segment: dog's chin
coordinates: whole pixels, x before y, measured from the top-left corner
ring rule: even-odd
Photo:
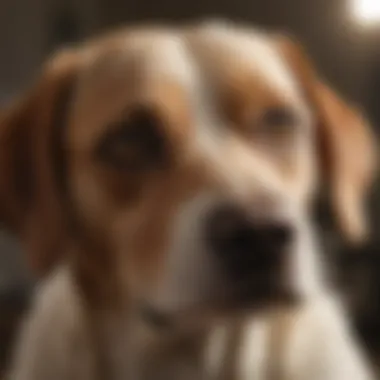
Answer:
[[[206,328],[218,323],[226,322],[243,318],[265,314],[275,310],[284,310],[297,308],[303,302],[303,298],[297,292],[284,288],[264,292],[249,290],[243,291],[236,293],[232,298],[222,297],[199,302],[199,304],[169,311],[144,301],[140,306],[140,315],[142,319],[149,327],[162,332],[172,332],[178,330],[184,330],[194,328]]]

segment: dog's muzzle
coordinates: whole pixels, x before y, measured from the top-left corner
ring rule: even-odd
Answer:
[[[272,307],[292,307],[297,305],[302,298],[292,278],[292,266],[298,233],[290,217],[283,216],[277,209],[273,214],[267,209],[249,211],[240,205],[224,201],[214,202],[211,207],[202,209],[201,215],[197,214],[196,229],[187,228],[185,232],[190,233],[187,239],[180,239],[181,245],[173,257],[177,259],[177,266],[170,267],[171,280],[161,293],[161,297],[151,297],[144,301],[140,311],[144,321],[157,328],[164,329],[189,321],[208,320],[233,317],[237,315],[267,310]]]
[[[280,218],[258,217],[237,206],[229,204],[222,204],[214,208],[208,215],[205,230],[205,239],[209,248],[210,254],[214,255],[222,273],[234,295],[230,296],[226,293],[226,298],[233,297],[236,302],[250,302],[254,303],[270,301],[278,298],[291,300],[293,296],[288,286],[287,271],[295,233],[291,222]]]

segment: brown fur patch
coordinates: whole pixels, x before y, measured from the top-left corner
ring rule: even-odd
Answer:
[[[342,230],[350,240],[354,242],[362,240],[367,232],[367,225],[365,207],[365,199],[373,179],[376,163],[374,141],[371,130],[367,122],[358,111],[351,107],[343,100],[320,79],[299,44],[288,38],[281,37],[278,41],[280,50],[304,90],[306,96],[318,119],[318,133],[322,148],[319,153],[324,175],[330,184],[332,201]]]
[[[61,96],[71,84],[80,64],[79,53],[69,51],[61,53],[58,58],[48,63],[39,81],[31,91],[5,111],[0,121],[1,129],[1,140],[0,175],[2,179],[1,195],[2,213],[1,217],[7,224],[11,225],[14,231],[21,236],[27,250],[31,253],[29,257],[33,268],[39,273],[43,273],[49,268],[51,263],[56,261],[66,245],[67,239],[61,207],[53,171],[52,153],[53,135],[53,125],[58,122],[55,118]]]

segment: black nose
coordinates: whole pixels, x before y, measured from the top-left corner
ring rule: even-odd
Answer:
[[[207,221],[207,237],[211,251],[218,257],[223,268],[232,276],[242,280],[255,274],[267,274],[282,266],[287,249],[292,237],[292,229],[290,224],[286,222],[263,220],[256,219],[237,207],[227,205],[223,205],[214,210]]]

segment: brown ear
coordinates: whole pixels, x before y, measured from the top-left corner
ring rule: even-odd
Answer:
[[[68,100],[67,95],[73,84],[80,62],[79,54],[72,51],[67,51],[60,54],[54,59],[48,63],[36,85],[22,98],[10,105],[0,116],[0,221],[18,236],[24,244],[25,248],[29,255],[32,266],[39,274],[43,273],[58,259],[65,247],[67,240],[64,216],[57,186],[57,174],[54,165],[55,145],[54,141],[57,123],[63,123],[64,114],[63,106]]]
[[[332,203],[341,228],[347,237],[353,242],[361,241],[365,236],[368,230],[367,225],[367,216],[365,210],[366,195],[374,178],[376,165],[375,140],[369,125],[359,112],[348,105],[326,84],[319,78],[308,58],[300,46],[290,38],[283,37],[279,39],[280,49],[293,72],[300,83],[318,121],[318,133],[320,140],[320,152],[323,179],[325,177],[329,185]]]

